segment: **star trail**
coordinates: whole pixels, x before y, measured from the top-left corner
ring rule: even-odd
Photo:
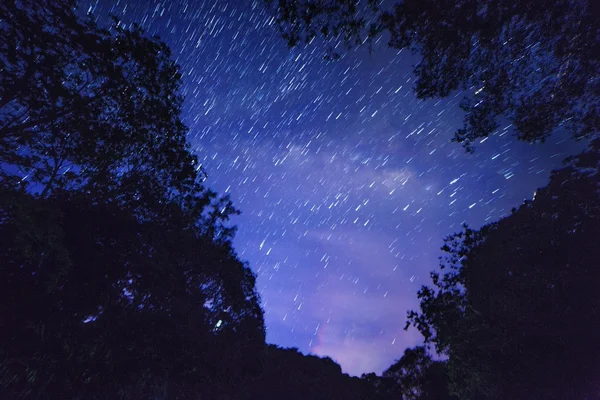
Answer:
[[[417,307],[417,290],[429,280],[429,271],[436,268],[443,237],[458,231],[464,222],[475,228],[503,217],[547,182],[551,170],[576,149],[557,133],[544,146],[516,142],[509,123],[502,124],[494,136],[477,144],[473,155],[449,140],[463,121],[458,104],[464,95],[458,92],[442,100],[421,101],[414,97],[412,67],[419,59],[407,51],[392,51],[382,39],[371,54],[364,48],[348,52],[339,61],[325,62],[322,42],[290,50],[279,36],[273,20],[260,2],[180,0],[165,1],[131,0],[81,2],[82,12],[91,12],[102,21],[112,12],[126,24],[137,22],[150,34],[160,36],[171,48],[183,74],[184,121],[189,127],[189,140],[208,175],[207,185],[221,193],[229,193],[242,214],[233,221],[239,227],[234,247],[256,272],[264,309],[268,342],[335,359],[347,373],[381,372],[402,355],[403,350],[422,341],[415,329],[404,330],[406,310]]]

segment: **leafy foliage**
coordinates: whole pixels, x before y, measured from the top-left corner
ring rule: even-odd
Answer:
[[[3,222],[0,226],[2,272],[0,331],[2,335],[0,382],[27,396],[42,394],[44,398],[61,398],[86,394],[92,398],[124,393],[130,396],[156,390],[155,385],[165,385],[183,398],[219,388],[208,382],[224,370],[231,374],[248,363],[249,354],[257,354],[264,341],[263,321],[252,273],[228,248],[185,228],[185,221],[159,222],[141,222],[114,205],[95,205],[86,196],[66,196],[40,200],[24,193],[18,195],[4,192]]]
[[[80,21],[74,11],[76,4],[74,0],[8,0],[0,4],[0,131],[0,150],[1,176],[4,181],[18,182],[23,178],[43,196],[59,189],[80,189],[98,196],[140,207],[146,202],[201,192],[198,185],[202,178],[196,158],[189,152],[186,140],[187,129],[180,119],[182,96],[178,93],[181,73],[171,57],[169,48],[162,42],[145,36],[139,27],[125,28],[118,20],[110,30],[99,28],[92,20]]]
[[[515,127],[517,138],[528,142],[542,141],[556,130],[564,130],[577,138],[592,137],[598,134],[600,122],[600,13],[593,0],[527,0],[523,1],[463,0],[401,0],[388,9],[383,9],[380,2],[361,3],[357,0],[339,0],[324,2],[312,0],[264,0],[275,15],[281,33],[291,46],[311,42],[316,37],[321,37],[330,44],[328,58],[340,57],[333,49],[341,42],[351,48],[366,43],[372,44],[380,35],[387,35],[389,47],[396,49],[407,48],[422,55],[415,67],[415,92],[419,98],[445,97],[457,90],[467,90],[470,94],[460,106],[466,112],[463,127],[457,131],[454,140],[462,143],[471,152],[475,141],[495,133],[502,118],[508,119]]]
[[[228,249],[173,222],[169,224],[141,222],[114,206],[93,205],[86,197],[56,198],[41,201],[24,194],[12,198],[4,211],[4,221],[1,226],[2,242],[2,330],[2,383],[14,386],[22,393],[44,393],[44,398],[58,398],[69,393],[117,393],[128,387],[147,390],[150,383],[167,382],[172,386],[180,385],[188,390],[214,375],[222,357],[227,359],[225,369],[245,363],[241,358],[250,346],[260,348],[264,342],[262,315],[254,285],[254,275]],[[237,342],[239,357],[225,352]]]
[[[74,0],[11,0],[0,3],[0,274],[0,385],[9,397],[59,399],[151,398],[157,395],[173,398],[234,397],[254,375],[265,336],[263,317],[252,271],[238,259],[230,243],[235,231],[228,218],[237,212],[227,197],[220,198],[203,186],[204,174],[186,141],[187,129],[181,121],[180,74],[167,46],[155,38],[149,38],[137,27],[125,28],[117,20],[111,30],[100,29],[91,19],[82,21],[76,15]]]
[[[596,139],[587,151],[568,160],[564,168],[553,172],[549,185],[536,193],[534,200],[526,202],[509,216],[477,231],[469,229],[448,238],[443,249],[449,255],[442,263],[444,274],[432,273],[433,287],[423,287],[419,293],[422,312],[409,312],[409,320],[438,351],[448,355],[453,388],[462,398],[517,399],[543,398],[548,399],[596,399],[600,390],[600,347],[595,335],[600,326],[600,278],[597,266],[599,257],[596,239],[600,233],[600,142]]]

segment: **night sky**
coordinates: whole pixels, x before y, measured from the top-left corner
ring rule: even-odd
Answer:
[[[229,193],[242,215],[233,219],[239,229],[234,244],[238,253],[256,272],[266,320],[268,342],[335,359],[346,373],[382,372],[409,347],[422,341],[415,329],[404,331],[406,310],[418,307],[416,295],[420,286],[429,282],[429,271],[437,267],[443,237],[459,230],[463,222],[475,228],[504,216],[547,181],[550,173],[574,147],[557,133],[544,145],[529,145],[515,141],[510,125],[505,122],[495,136],[476,146],[476,154],[466,154],[460,145],[449,141],[463,120],[458,105],[462,92],[443,100],[419,101],[413,93],[412,65],[419,60],[407,51],[391,51],[382,39],[371,56],[366,48],[351,52],[335,63],[323,61],[324,48],[317,42],[306,48],[289,50],[260,2],[197,0],[82,0],[81,8],[101,18],[113,12],[126,23],[135,22],[167,42],[183,71],[184,121],[190,128],[189,141],[209,175],[208,186],[221,193]]]

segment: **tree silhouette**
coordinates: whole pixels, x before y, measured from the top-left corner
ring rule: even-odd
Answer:
[[[0,103],[0,154],[1,176],[4,182],[19,182],[23,179],[30,183],[30,188],[45,197],[57,189],[80,189],[104,197],[140,206],[151,198],[157,200],[175,195],[198,194],[198,181],[202,178],[196,158],[189,152],[186,140],[187,129],[180,119],[182,97],[179,93],[180,73],[165,44],[153,38],[146,37],[138,26],[127,28],[117,21],[110,29],[100,29],[91,18],[82,22],[75,13],[76,2],[72,0],[7,0],[0,4]]]
[[[404,400],[450,400],[455,398],[449,395],[448,379],[445,363],[440,361],[434,361],[423,346],[406,349],[402,357],[386,370],[381,376],[391,379],[395,384],[395,397]]]
[[[516,399],[544,398],[549,399],[597,399],[600,389],[600,347],[595,335],[600,326],[600,273],[597,267],[599,256],[596,239],[600,233],[600,198],[599,194],[600,141],[595,140],[587,151],[567,160],[566,167],[553,172],[548,186],[537,191],[533,200],[526,202],[506,218],[477,230],[469,229],[447,238],[443,249],[448,255],[442,262],[443,274],[432,272],[433,288],[425,286],[419,292],[422,312],[409,312],[409,320],[438,351],[448,355],[450,373],[454,390],[463,398]]]
[[[0,385],[3,397],[62,399],[123,399],[163,397],[185,399],[208,398],[235,398],[255,375],[265,336],[263,317],[252,271],[238,259],[230,243],[235,230],[228,221],[236,211],[227,197],[220,198],[203,186],[204,174],[186,141],[187,129],[181,121],[180,74],[167,46],[155,38],[149,38],[137,27],[126,28],[119,22],[106,31],[90,20],[80,20],[74,12],[76,3],[70,0],[11,0],[0,3],[0,236]]]
[[[459,89],[468,93],[460,107],[465,111],[464,126],[456,132],[454,140],[463,143],[469,152],[476,141],[494,133],[503,119],[514,125],[517,138],[528,142],[542,141],[556,130],[564,130],[576,138],[591,137],[598,134],[600,122],[600,13],[593,0],[526,0],[522,1],[462,0],[401,0],[389,9],[383,9],[379,1],[340,0],[325,2],[310,0],[264,0],[275,16],[281,33],[291,46],[311,42],[316,37],[322,37],[329,45],[328,57],[340,57],[334,49],[341,42],[352,48],[367,42],[371,44],[381,35],[385,35],[392,49],[409,49],[421,55],[421,59],[414,67],[416,96],[423,99],[447,96]]]
[[[0,383],[25,396],[41,395],[45,398],[96,394],[136,393],[140,396],[157,389],[155,385],[165,385],[171,393],[191,393],[180,398],[196,398],[200,394],[210,394],[232,376],[252,377],[251,367],[264,343],[263,321],[253,273],[237,259],[231,248],[198,231],[187,229],[187,221],[141,221],[115,204],[95,204],[88,196],[76,195],[55,196],[41,200],[27,194],[4,193],[0,231],[0,268],[3,279],[0,285],[0,330],[2,341],[0,356]]]
[[[328,357],[322,358],[312,355],[302,355],[296,348],[286,349],[271,345],[267,345],[263,353],[263,364],[262,373],[250,390],[247,399],[276,399],[283,398],[291,400],[299,399],[330,400],[376,400],[380,398],[368,383],[358,378],[351,377],[342,373],[341,367]]]

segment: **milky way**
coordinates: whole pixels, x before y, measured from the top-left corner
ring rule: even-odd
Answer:
[[[236,252],[256,271],[266,320],[268,342],[335,359],[347,373],[380,372],[422,339],[414,329],[404,330],[406,310],[419,306],[416,295],[420,285],[428,283],[429,271],[436,268],[443,238],[459,229],[463,222],[475,228],[500,218],[546,183],[550,172],[574,147],[557,135],[544,145],[529,145],[515,141],[509,124],[505,122],[492,138],[477,145],[475,154],[466,154],[460,145],[449,142],[463,117],[457,105],[464,94],[457,93],[443,100],[419,101],[413,93],[414,78],[411,71],[418,58],[406,51],[391,51],[382,39],[371,55],[366,48],[348,52],[340,61],[326,63],[322,44],[290,50],[279,36],[273,21],[260,2],[181,0],[166,1],[132,0],[86,0],[81,3],[82,12],[90,11],[102,21],[111,12],[128,24],[136,21],[152,35],[159,35],[170,47],[183,72],[184,120],[190,129],[189,140],[208,174],[208,186],[221,193],[229,193],[242,214],[234,220],[239,229],[235,241]]]

